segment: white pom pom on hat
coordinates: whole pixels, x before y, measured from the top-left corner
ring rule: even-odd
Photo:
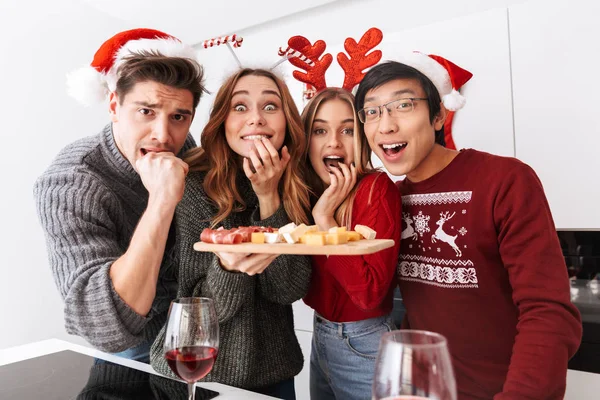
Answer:
[[[473,75],[468,71],[440,56],[434,55],[429,55],[419,52],[411,52],[395,58],[394,60],[412,67],[427,76],[433,83],[439,93],[445,108],[452,112],[460,109],[465,105],[466,100],[458,91]]]
[[[118,67],[126,56],[142,52],[155,52],[167,57],[181,57],[196,60],[196,52],[193,47],[184,44],[174,37],[158,30],[140,28],[121,32],[115,35],[103,43],[95,54],[92,63],[88,66],[75,70],[67,75],[68,94],[84,105],[90,105],[99,103],[105,100],[108,94],[116,89]]]

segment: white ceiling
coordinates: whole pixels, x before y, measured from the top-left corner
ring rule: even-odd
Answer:
[[[131,25],[131,28],[146,27],[160,30],[172,35],[189,44],[195,44],[213,37],[236,33],[243,29],[260,24],[295,13],[340,0],[305,0],[301,1],[263,0],[218,0],[214,1],[204,0],[167,0],[161,1],[139,0],[82,0],[86,3],[98,10],[111,16],[122,20]]]

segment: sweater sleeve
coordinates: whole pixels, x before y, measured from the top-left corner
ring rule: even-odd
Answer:
[[[374,182],[370,180],[361,185],[354,202],[355,211],[352,226],[359,224],[369,226],[377,232],[377,239],[392,239],[396,242],[394,246],[376,253],[360,256],[329,256],[325,263],[325,267],[346,291],[354,304],[364,310],[370,310],[378,308],[389,291],[391,285],[396,283],[395,275],[400,247],[401,215],[401,203],[399,191],[386,174],[379,174]]]
[[[120,297],[115,290],[109,275],[110,265],[127,250],[119,246],[115,217],[108,210],[119,210],[119,205],[112,192],[91,175],[84,173],[56,173],[44,175],[38,179],[34,187],[34,195],[39,219],[45,234],[50,266],[60,293],[64,300],[65,327],[68,333],[81,336],[98,349],[108,352],[118,352],[137,345],[143,338],[142,331],[149,319],[134,312]]]
[[[272,302],[280,304],[291,304],[306,295],[309,287],[311,272],[310,257],[306,256],[292,255],[279,255],[258,277],[258,291],[261,296]],[[280,227],[290,222],[288,217],[282,205],[273,215],[261,221],[259,208],[252,215],[252,225],[270,227]]]
[[[513,291],[512,298],[519,312],[516,336],[509,369],[502,393],[495,395],[494,400],[522,398],[562,399],[565,393],[568,362],[578,348],[582,333],[581,319],[578,311],[570,300],[570,288],[567,271],[551,214],[541,183],[533,170],[525,164],[520,163],[502,179],[494,206],[494,221],[498,232],[499,248]]]

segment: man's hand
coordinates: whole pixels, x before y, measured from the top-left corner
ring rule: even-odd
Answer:
[[[149,193],[149,203],[156,202],[163,205],[175,207],[179,202],[183,196],[185,185],[185,178],[189,170],[189,166],[170,152],[149,152],[141,158],[136,161],[136,168],[141,178],[142,182]]]

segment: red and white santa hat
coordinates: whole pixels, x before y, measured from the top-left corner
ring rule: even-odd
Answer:
[[[140,28],[121,32],[115,35],[103,43],[95,54],[93,60],[90,65],[71,72],[67,76],[68,93],[77,100],[85,105],[89,105],[104,101],[109,93],[115,90],[118,79],[117,70],[127,56],[142,52],[153,52],[168,57],[178,57],[191,59],[197,61],[196,50],[192,47],[184,44],[176,38],[158,30]]]
[[[472,73],[460,67],[448,60],[440,56],[434,55],[429,55],[419,52],[411,52],[395,58],[394,60],[412,67],[416,69],[429,78],[437,89],[444,105],[449,111],[455,111],[460,109],[465,105],[466,99],[457,91],[473,76]]]

